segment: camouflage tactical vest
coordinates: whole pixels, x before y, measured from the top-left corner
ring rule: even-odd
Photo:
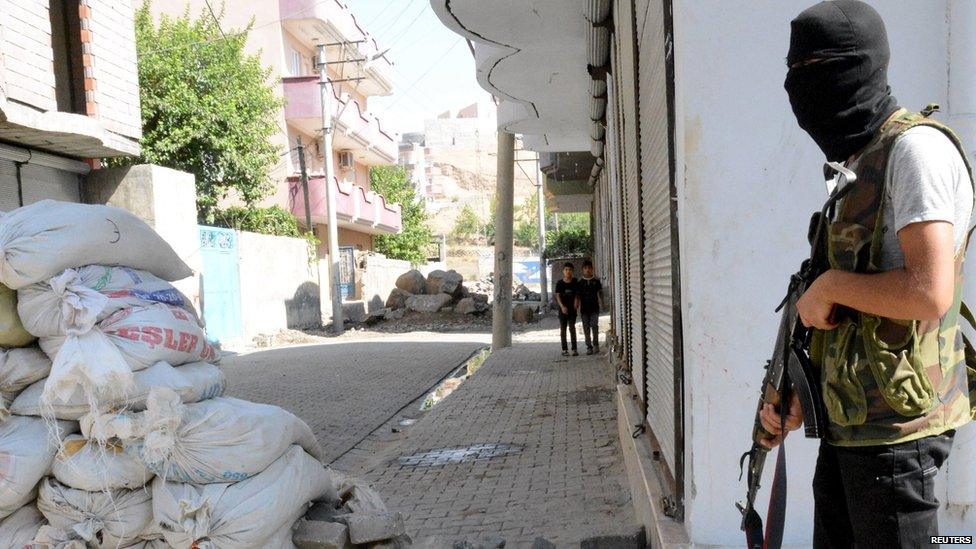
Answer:
[[[811,358],[821,371],[823,395],[829,419],[828,441],[836,445],[860,446],[898,443],[941,433],[968,423],[973,414],[968,377],[976,374],[967,370],[964,341],[959,325],[964,247],[955,256],[955,294],[951,307],[941,319],[932,321],[899,320],[853,311],[832,331],[815,330],[811,342]],[[856,161],[857,180],[854,187],[838,206],[838,212],[828,229],[827,253],[832,268],[861,273],[879,273],[882,242],[882,214],[886,198],[885,186],[889,155],[898,137],[913,126],[926,125],[939,129],[953,141],[969,167],[964,150],[957,136],[947,127],[922,115],[901,109],[881,128]]]

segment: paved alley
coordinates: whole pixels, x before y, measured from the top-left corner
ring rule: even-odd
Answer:
[[[341,337],[323,344],[284,347],[225,357],[222,366],[228,381],[227,393],[241,399],[278,405],[299,416],[311,426],[323,447],[327,462],[339,457],[404,407],[419,398],[489,341],[490,336],[483,334],[436,334],[419,332],[391,336]]]
[[[434,539],[449,544],[464,537],[472,541],[494,535],[505,537],[508,547],[528,546],[540,535],[564,548],[600,536],[632,536],[638,531],[627,487],[622,454],[618,444],[612,370],[603,357],[561,357],[558,348],[558,330],[544,329],[517,335],[514,347],[494,352],[477,373],[408,429],[365,476],[380,491],[390,508],[405,513],[409,533],[417,540]]]

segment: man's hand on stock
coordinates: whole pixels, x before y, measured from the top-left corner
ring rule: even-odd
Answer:
[[[803,414],[800,402],[796,393],[791,393],[789,410],[785,419],[785,433],[783,430],[783,423],[781,415],[777,412],[776,407],[772,404],[765,404],[760,413],[760,420],[763,427],[766,431],[774,436],[774,438],[760,441],[761,444],[768,449],[772,449],[781,443],[789,431],[793,431],[799,429],[803,423]]]

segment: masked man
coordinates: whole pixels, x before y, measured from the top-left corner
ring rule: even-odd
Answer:
[[[828,438],[821,445],[814,480],[814,546],[819,547],[924,547],[938,531],[934,478],[949,454],[955,429],[970,421],[972,412],[959,322],[962,266],[973,207],[973,183],[964,150],[953,131],[921,114],[899,108],[886,80],[889,52],[885,28],[877,11],[857,0],[819,2],[793,19],[785,87],[797,121],[830,160],[844,162],[858,175],[852,190],[842,199],[829,221],[827,253],[833,268],[819,277],[797,303],[803,325],[815,328],[810,351],[813,362],[821,371],[822,388],[829,421]],[[760,413],[764,427],[782,441],[781,416],[770,405]],[[787,431],[799,428],[803,414],[794,398],[785,421]]]

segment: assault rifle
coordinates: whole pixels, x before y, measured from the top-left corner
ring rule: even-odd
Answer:
[[[830,267],[825,254],[828,222],[833,215],[836,203],[853,188],[856,176],[852,171],[835,162],[827,162],[824,167],[825,178],[830,182],[836,172],[836,184],[823,208],[812,216],[808,233],[811,250],[809,258],[803,261],[799,271],[791,276],[787,294],[775,311],[782,313],[772,357],[766,364],[752,437],[752,448],[740,458],[740,471],[746,472],[748,489],[744,504],[735,503],[743,516],[741,528],[745,532],[750,549],[777,548],[781,547],[786,501],[785,451],[783,441],[779,445],[765,533],[762,520],[754,507],[768,450],[759,442],[775,438],[761,425],[760,414],[765,404],[773,404],[785,422],[792,393],[796,393],[803,412],[805,436],[809,438],[824,438],[826,429],[826,414],[820,390],[819,374],[809,358],[810,331],[799,320],[795,304],[817,277]]]

